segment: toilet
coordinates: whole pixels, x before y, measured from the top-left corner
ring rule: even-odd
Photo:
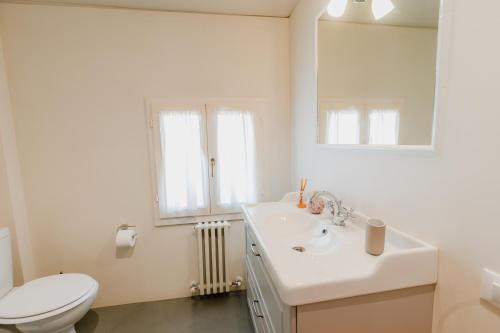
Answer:
[[[90,309],[96,298],[99,285],[93,278],[87,275],[74,273],[54,275],[33,280],[19,287],[13,287],[13,273],[10,234],[8,229],[2,228],[0,232],[0,325],[15,325],[21,332],[56,333],[76,333],[74,326]]]

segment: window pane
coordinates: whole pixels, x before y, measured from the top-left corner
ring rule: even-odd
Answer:
[[[326,141],[327,144],[359,144],[360,138],[359,112],[355,110],[345,110],[341,111],[331,111],[327,112],[327,118]]]
[[[160,126],[163,168],[162,172],[163,178],[160,182],[160,191],[159,195],[161,216],[176,215],[208,207],[207,190],[206,158],[203,146],[202,135],[202,113],[198,111],[171,111],[160,113]]]
[[[369,138],[369,144],[374,144],[393,145],[398,144],[399,136],[399,111],[395,110],[372,110],[369,114],[370,129]]]
[[[217,144],[217,188],[218,206],[234,206],[239,204],[256,202],[257,198],[256,161],[256,149],[254,125],[254,115],[250,112],[226,110],[217,112],[216,120]]]

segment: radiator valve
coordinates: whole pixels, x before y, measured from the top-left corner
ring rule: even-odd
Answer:
[[[199,285],[196,281],[192,281],[190,286],[190,290],[192,295],[195,295],[199,293]]]
[[[241,287],[243,282],[243,278],[241,276],[237,276],[235,280],[231,284],[232,287],[239,288]]]

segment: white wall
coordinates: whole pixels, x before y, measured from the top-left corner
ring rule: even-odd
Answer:
[[[335,192],[350,205],[367,214],[380,217],[392,225],[438,246],[440,251],[439,278],[435,306],[434,331],[441,333],[495,333],[500,331],[500,312],[479,300],[480,274],[482,267],[488,267],[499,272],[500,232],[496,208],[500,191],[500,167],[498,126],[500,119],[498,108],[498,78],[500,74],[500,46],[492,36],[500,36],[500,24],[497,15],[500,10],[500,2],[495,0],[473,1],[461,0],[447,1],[445,25],[451,27],[446,36],[444,57],[440,59],[440,65],[447,64],[439,85],[441,99],[438,104],[438,150],[435,154],[389,151],[357,151],[327,149],[315,146],[315,17],[326,4],[327,0],[302,0],[291,17],[291,51],[293,146],[293,179],[308,177],[313,188],[322,188]]]
[[[266,160],[264,200],[277,199],[289,189],[289,126],[289,32],[287,19],[281,19],[52,6],[1,4],[0,9],[0,27],[4,38],[5,54],[20,155],[39,275],[76,271],[91,274],[101,283],[97,306],[188,296],[190,283],[197,278],[196,244],[192,225],[153,228],[152,192],[144,99],[263,98],[268,106],[264,121],[266,145],[262,158]],[[140,239],[132,257],[117,259],[113,243],[116,226],[124,222],[137,225]],[[242,275],[244,243],[242,222],[232,226],[232,276]]]
[[[430,145],[432,140],[432,128],[434,105],[437,33],[436,29],[339,22],[320,20],[318,31],[318,95],[320,99],[344,100],[362,102],[383,102],[400,110],[399,145]]]
[[[19,161],[16,138],[12,114],[9,88],[6,75],[3,51],[4,50],[2,41],[0,36],[0,228],[5,227],[9,228],[11,241],[13,249],[13,265],[14,283],[19,284],[26,280],[32,279],[35,275],[35,265],[34,261],[25,199],[24,190]]]
[[[1,142],[0,143],[0,228],[9,228],[11,234],[11,238],[13,253],[13,261],[14,283],[17,285],[23,282],[23,279],[17,241],[15,225],[12,212],[12,208],[9,188],[8,187],[8,181],[5,162]]]

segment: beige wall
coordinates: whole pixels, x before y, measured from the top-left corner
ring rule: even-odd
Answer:
[[[14,217],[12,209],[12,203],[10,194],[8,177],[7,172],[7,166],[5,160],[5,154],[2,142],[3,132],[2,130],[0,137],[0,228],[9,228],[11,235],[11,240],[13,251],[13,261],[14,283],[17,285],[21,284],[23,280],[21,265],[19,256]],[[3,100],[8,93],[6,90],[5,78],[3,75],[2,82],[2,107],[0,111],[2,115],[11,110],[5,110],[6,106],[5,102]],[[0,69],[4,75],[4,68],[3,61],[0,62]],[[0,48],[0,54],[4,50]],[[3,124],[4,118],[2,118],[2,126]],[[3,125],[1,129],[5,128]]]
[[[432,140],[432,128],[434,105],[437,33],[436,29],[403,27],[335,22],[321,19],[318,29],[318,95],[320,99],[344,100],[361,102],[378,102],[383,101],[400,109],[400,126],[399,145],[430,145]]]
[[[500,331],[500,311],[479,301],[480,274],[483,266],[499,271],[500,231],[496,209],[500,190],[500,167],[498,127],[500,116],[498,109],[498,78],[500,74],[500,46],[488,36],[500,36],[500,25],[497,15],[500,10],[500,2],[492,0],[478,2],[463,0],[445,1],[445,51],[440,63],[444,71],[439,84],[441,98],[438,103],[438,151],[434,153],[326,149],[315,145],[315,24],[315,19],[328,0],[302,0],[293,14],[291,20],[292,128],[293,132],[292,171],[293,178],[309,177],[312,188],[322,188],[335,192],[348,204],[372,216],[383,218],[386,222],[436,245],[440,251],[439,278],[435,303],[434,333],[495,333]]]
[[[11,239],[13,251],[13,261],[14,283],[16,285],[22,284],[23,280],[22,272],[18,249],[15,225],[12,212],[12,208],[7,176],[2,144],[0,143],[0,228],[9,228],[11,235]]]
[[[16,138],[12,114],[10,96],[10,92],[7,80],[3,51],[4,50],[2,41],[0,36],[0,228],[5,227],[9,228],[11,237],[11,242],[13,249],[13,263],[14,283],[18,285],[25,281],[32,279],[35,275],[35,268],[30,233],[28,223],[28,217],[24,193],[24,189],[19,162]]]
[[[2,4],[0,8],[0,27],[4,38],[5,54],[22,168],[39,275],[76,271],[90,274],[100,282],[101,288],[97,302],[97,306],[188,296],[190,283],[197,278],[196,242],[192,225],[153,228],[152,192],[144,99],[262,98],[268,102],[264,122],[266,146],[262,156],[266,160],[264,200],[276,199],[289,189],[289,37],[288,20],[280,19],[70,7]],[[137,224],[139,239],[133,255],[128,258],[116,259],[114,243],[115,227],[121,223]],[[232,276],[242,275],[244,243],[242,222],[232,226]]]

